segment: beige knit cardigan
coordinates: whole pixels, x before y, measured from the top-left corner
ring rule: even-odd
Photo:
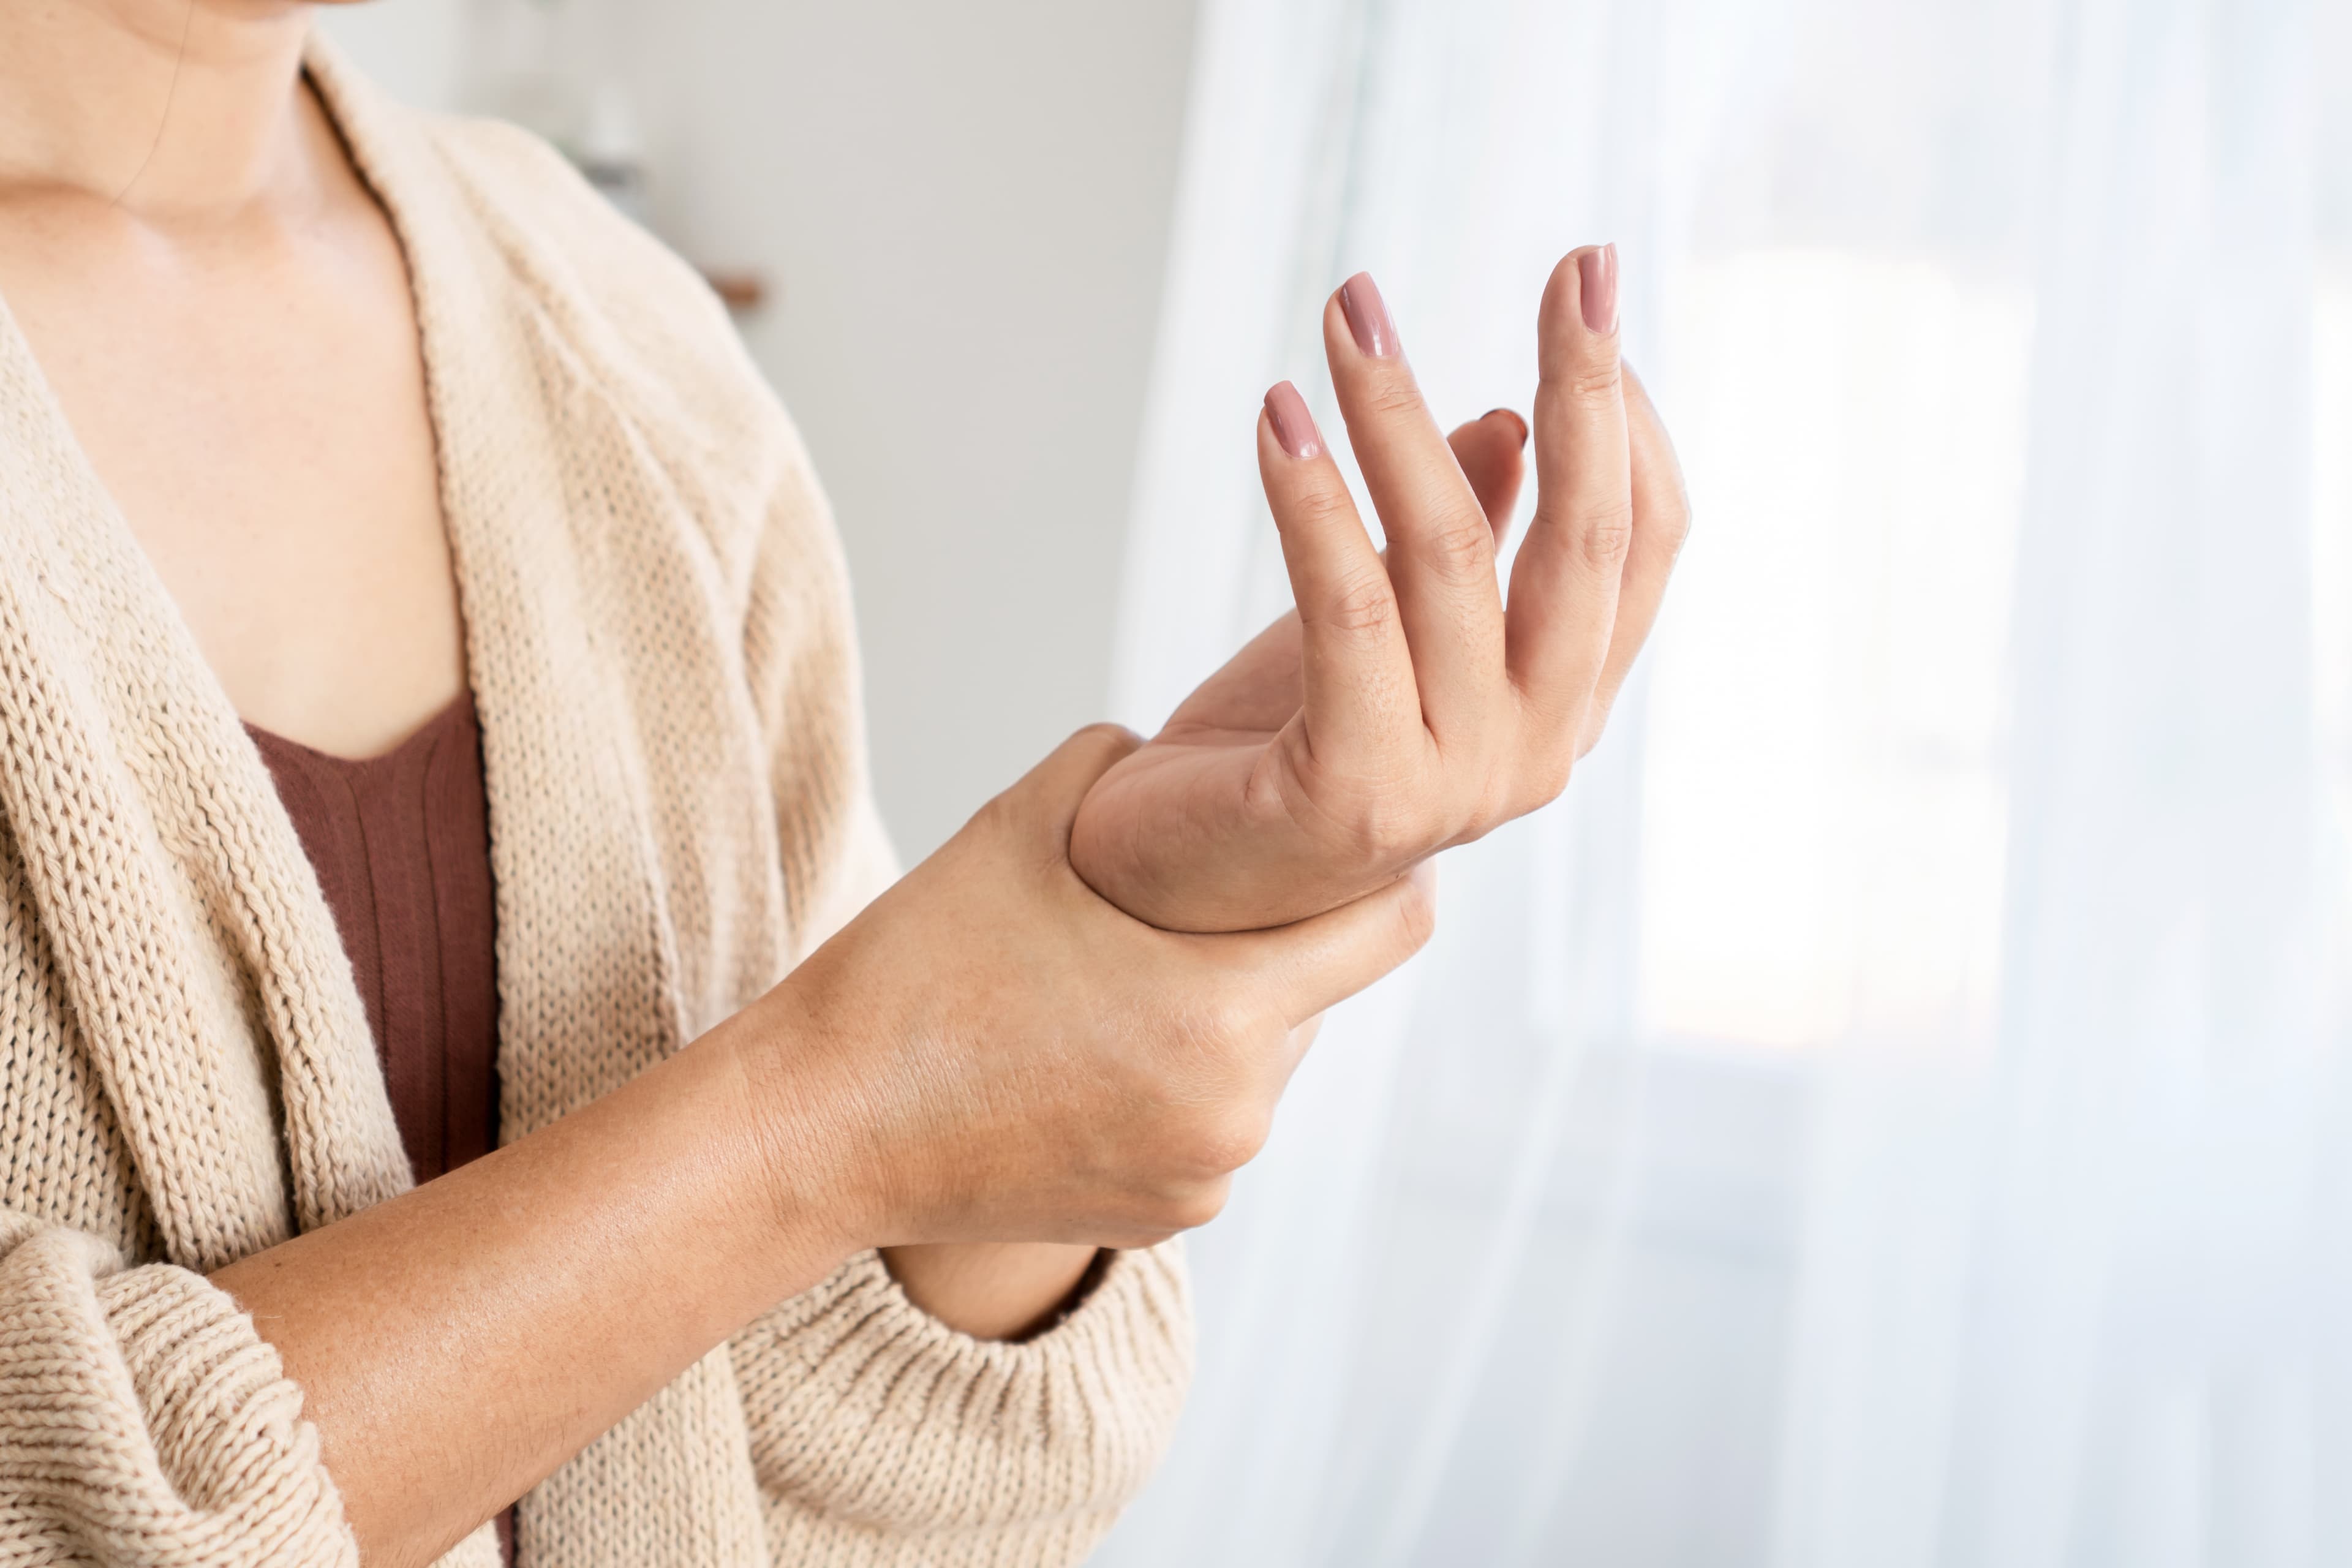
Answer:
[[[175,608],[85,460],[14,322],[0,306],[0,1563],[350,1564],[357,1554],[296,1384],[207,1270],[400,1193],[410,1180],[360,1003],[329,911],[258,756]],[[620,1084],[753,998],[890,874],[866,791],[852,622],[838,542],[802,447],[715,300],[687,268],[615,215],[541,143],[501,125],[425,117],[390,103],[320,46],[310,70],[407,251],[487,766],[498,902],[503,1133],[521,1137]],[[520,1501],[524,1565],[1066,1564],[1093,1544],[1162,1449],[1189,1373],[1189,1309],[1176,1257],[1124,1253],[1066,1322],[1019,1346],[964,1338],[913,1307],[870,1253],[719,1348]],[[495,1563],[487,1529],[447,1561]]]

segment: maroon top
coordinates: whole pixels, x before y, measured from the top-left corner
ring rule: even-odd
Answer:
[[[476,710],[467,692],[390,752],[365,761],[337,758],[247,724],[314,869],[335,920],[367,1013],[401,1138],[418,1183],[427,1182],[496,1148],[499,1120],[494,884],[488,849],[487,795]],[[513,1562],[511,1508],[498,1521],[505,1560]]]

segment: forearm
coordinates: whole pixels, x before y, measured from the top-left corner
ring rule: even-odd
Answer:
[[[766,1026],[740,1018],[622,1089],[552,1126],[398,1199],[234,1264],[213,1277],[248,1310],[299,1385],[366,1560],[392,1563],[425,1563],[540,1480],[764,1309],[821,1280],[856,1245],[824,1191],[825,1151],[786,1147],[746,1113],[749,1032]],[[761,1093],[773,1104],[773,1068],[762,1068]],[[780,1182],[784,1163],[798,1165],[806,1180]],[[820,1129],[829,1119],[813,1110],[800,1124]]]

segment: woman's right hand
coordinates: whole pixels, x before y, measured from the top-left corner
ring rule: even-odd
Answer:
[[[1098,777],[1139,743],[1126,731],[1100,725],[1075,735],[725,1029],[772,1029],[775,1045],[755,1078],[786,1212],[836,1205],[856,1247],[976,1240],[1144,1246],[1209,1220],[1222,1206],[1231,1173],[1257,1152],[1307,1036],[1301,1026],[1402,963],[1428,938],[1433,915],[1426,876],[1400,881],[1352,904],[1276,931],[1207,936],[1163,931],[1130,918],[1096,894],[1069,867],[1066,849],[1077,805]]]

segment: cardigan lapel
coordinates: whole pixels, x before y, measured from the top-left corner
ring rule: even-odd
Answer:
[[[628,1080],[683,1043],[674,935],[664,917],[646,779],[620,735],[627,722],[614,662],[629,655],[601,634],[600,595],[628,589],[599,579],[604,560],[593,499],[577,496],[561,455],[565,398],[578,374],[516,276],[534,264],[499,214],[455,178],[414,112],[388,103],[315,35],[306,65],[362,174],[392,216],[407,258],[420,326],[446,519],[467,630],[469,670],[481,719],[498,903],[502,1141],[525,1135]]]

